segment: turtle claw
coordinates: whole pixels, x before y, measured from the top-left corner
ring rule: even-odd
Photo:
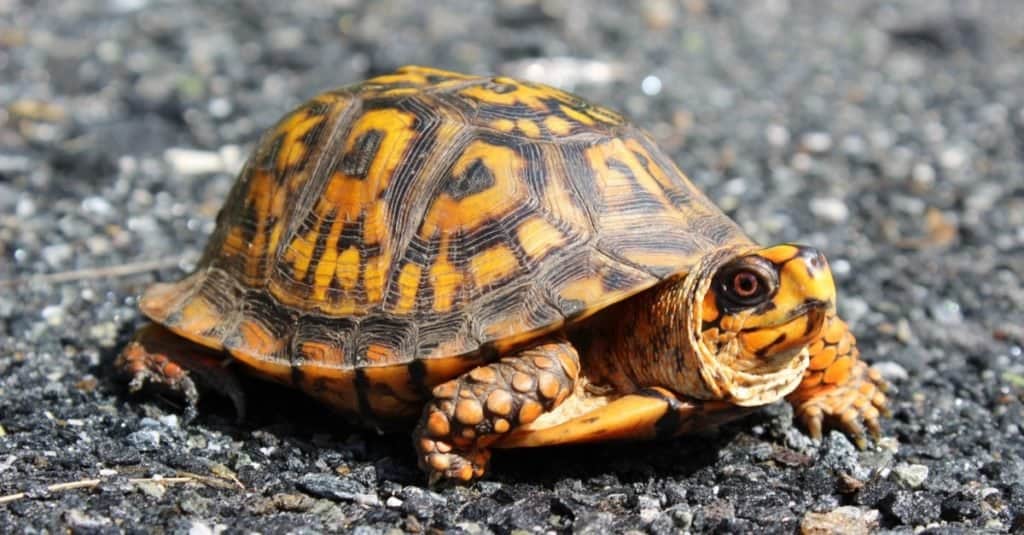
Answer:
[[[230,399],[235,410],[238,422],[244,419],[246,406],[244,392],[236,376],[223,366],[226,360],[218,354],[179,338],[157,325],[149,324],[140,329],[118,357],[114,363],[119,372],[129,377],[128,390],[134,394],[153,384],[168,397],[185,402],[182,418],[186,423],[194,420],[198,413],[197,408],[200,397],[200,387],[218,392]]]
[[[422,438],[418,447],[421,452],[419,465],[421,469],[427,472],[429,485],[434,486],[450,482],[462,484],[467,484],[483,476],[487,469],[491,455],[489,450],[481,448],[465,451],[454,451],[451,445],[443,441],[426,438]]]
[[[862,362],[858,362],[847,382],[816,389],[810,393],[805,393],[791,399],[796,411],[796,417],[803,425],[814,440],[821,441],[823,428],[833,428],[844,432],[860,450],[868,446],[867,434],[876,442],[882,435],[880,418],[889,415],[887,400],[884,392],[887,387],[879,374]]]

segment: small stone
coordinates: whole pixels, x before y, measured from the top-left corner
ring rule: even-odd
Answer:
[[[315,496],[338,501],[347,501],[361,503],[367,500],[367,488],[361,483],[352,478],[344,478],[325,474],[309,473],[302,476],[297,485],[303,490]],[[374,494],[373,498],[377,499]]]
[[[176,173],[187,176],[209,174],[225,172],[226,168],[224,160],[218,152],[179,148],[170,148],[165,151],[164,159],[173,169]]]
[[[893,468],[893,473],[898,480],[905,485],[911,488],[917,488],[921,486],[928,477],[929,471],[927,465],[900,463]]]
[[[390,496],[385,502],[385,506],[392,508],[398,508],[404,503],[402,499],[394,496]]]
[[[72,258],[74,250],[69,244],[61,243],[43,247],[40,253],[46,263],[51,267],[57,269],[67,269],[69,260]]]
[[[159,500],[166,494],[167,490],[166,486],[157,482],[147,481],[141,481],[134,484],[143,494],[144,494],[152,498]]]
[[[843,222],[849,217],[849,210],[845,203],[840,199],[831,197],[812,198],[809,206],[812,213],[820,219],[835,223]]]
[[[828,151],[832,145],[832,138],[827,132],[809,132],[803,136],[802,141],[803,147],[810,152],[815,153],[823,153]]]
[[[161,437],[160,432],[154,429],[143,429],[132,433],[127,436],[127,441],[140,451],[153,451],[159,448]]]
[[[43,308],[40,312],[41,316],[48,325],[55,326],[60,326],[63,322],[65,317],[63,308],[57,305],[50,305]]]
[[[96,196],[89,196],[81,201],[81,207],[84,212],[100,215],[109,215],[114,211],[113,207],[109,201],[102,197]]]
[[[964,165],[967,159],[966,153],[961,149],[957,147],[949,147],[940,154],[939,160],[942,166],[948,169],[959,169]]]
[[[808,512],[801,521],[800,528],[802,535],[818,535],[845,534],[854,535],[871,533],[879,524],[879,514],[878,510],[848,506],[842,506],[826,513]]]
[[[846,436],[838,431],[833,430],[824,438],[821,450],[821,458],[822,464],[837,473],[844,472],[864,482],[870,478],[870,470],[860,464],[857,451],[855,447]]]
[[[573,525],[573,532],[580,535],[600,535],[613,532],[612,525],[615,518],[611,513],[603,512],[597,512],[593,513],[586,513],[577,518]]]
[[[111,520],[106,517],[90,514],[78,509],[69,509],[63,516],[69,527],[74,531],[103,531],[102,528],[111,525]]]
[[[872,364],[872,368],[876,370],[881,374],[882,378],[889,382],[899,382],[906,381],[909,377],[907,370],[901,365],[893,361],[880,361]]]
[[[772,124],[765,128],[765,136],[769,144],[778,147],[786,146],[790,139],[790,135],[788,129],[784,126],[776,124]]]
[[[926,492],[917,492],[906,490],[898,490],[889,500],[885,500],[881,505],[883,511],[897,518],[902,522],[909,525],[922,526],[934,521],[940,516],[940,505],[934,495]]]
[[[960,325],[963,321],[963,316],[961,312],[961,308],[959,304],[951,300],[946,299],[931,305],[930,310],[932,317],[938,322],[945,325]]]

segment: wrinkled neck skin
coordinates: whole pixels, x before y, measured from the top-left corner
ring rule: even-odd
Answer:
[[[603,311],[582,332],[581,346],[589,383],[613,388],[616,394],[624,394],[655,386],[667,388],[680,396],[702,400],[722,400],[741,406],[758,406],[779,400],[797,387],[809,362],[808,351],[802,347],[754,366],[740,354],[740,343],[720,336],[711,338],[702,333],[702,304],[717,269],[749,248],[715,251],[702,259],[688,274],[675,276],[652,288]]]

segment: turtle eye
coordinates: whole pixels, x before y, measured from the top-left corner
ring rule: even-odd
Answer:
[[[733,292],[738,296],[745,299],[755,296],[760,290],[762,286],[757,276],[753,273],[749,271],[741,271],[733,275],[732,286]]]
[[[722,298],[730,304],[740,307],[752,307],[760,304],[769,298],[773,290],[771,282],[767,276],[758,269],[751,266],[743,266],[723,273],[720,279],[719,287]]]

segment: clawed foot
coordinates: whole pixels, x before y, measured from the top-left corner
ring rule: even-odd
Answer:
[[[796,413],[796,417],[806,428],[810,436],[816,440],[821,440],[823,428],[834,428],[842,431],[850,437],[859,449],[864,449],[867,445],[865,430],[876,440],[881,436],[880,416],[890,416],[885,393],[889,388],[878,372],[862,362],[857,362],[849,381],[836,385],[824,386],[809,392],[802,392],[791,397]]]
[[[245,418],[245,400],[242,388],[234,374],[224,367],[225,360],[222,355],[187,341],[154,324],[141,328],[115,361],[114,366],[123,374],[130,377],[129,389],[133,394],[150,385],[185,401],[183,418],[186,422],[194,419],[200,395],[198,386],[206,387],[227,396],[233,402],[239,421]]]
[[[440,482],[449,482],[468,483],[483,476],[487,469],[491,454],[489,450],[480,448],[466,449],[457,449],[445,441],[426,438],[420,438],[418,448],[420,454],[419,459],[419,467],[428,474],[428,483],[432,486]]]

